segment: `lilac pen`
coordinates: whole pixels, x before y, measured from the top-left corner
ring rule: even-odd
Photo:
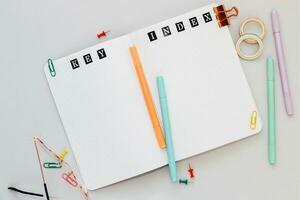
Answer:
[[[287,71],[283,46],[281,38],[280,28],[278,12],[274,9],[271,14],[272,22],[272,26],[274,37],[276,48],[277,57],[280,74],[281,81],[286,111],[288,115],[293,115],[293,107],[291,95],[289,87]]]

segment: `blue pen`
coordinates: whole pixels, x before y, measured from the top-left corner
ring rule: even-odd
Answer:
[[[175,160],[173,143],[172,139],[170,122],[169,117],[168,107],[167,103],[167,99],[164,82],[164,78],[162,76],[158,76],[157,79],[157,84],[159,96],[161,112],[162,114],[163,125],[165,136],[166,143],[167,147],[167,152],[169,167],[170,177],[173,182],[176,182],[177,178],[176,162]]]

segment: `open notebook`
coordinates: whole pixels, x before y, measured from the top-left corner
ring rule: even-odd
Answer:
[[[62,58],[52,61],[57,75],[51,76],[48,65],[45,68],[45,73],[62,121],[71,145],[83,179],[88,189],[93,190],[139,175],[163,166],[167,164],[166,151],[159,148],[144,101],[142,93],[128,47],[133,45],[137,47],[159,116],[159,101],[156,85],[156,75],[164,75],[168,97],[170,116],[176,160],[181,160],[255,134],[260,131],[262,126],[259,114],[255,130],[250,128],[251,113],[257,109],[234,47],[229,31],[227,27],[219,27],[213,11],[213,4],[145,28],[124,36],[99,44]]]

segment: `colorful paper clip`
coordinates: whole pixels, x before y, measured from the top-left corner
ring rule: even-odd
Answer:
[[[79,180],[77,180],[75,174],[72,169],[72,168],[69,163],[68,163],[64,160],[62,160],[54,150],[43,141],[39,138],[37,137],[33,138],[44,147],[48,153],[50,153],[60,164],[65,166],[66,167],[70,169],[70,172],[63,175],[62,176],[70,181],[71,181],[72,185],[75,185],[75,183],[76,182],[78,186],[78,187],[87,200],[89,199],[89,195],[87,189],[83,187]],[[69,180],[70,179],[66,176],[71,173],[73,174],[72,180]],[[74,183],[74,179],[75,181]]]
[[[195,176],[194,171],[193,167],[192,169],[190,163],[189,165],[189,169],[188,170],[190,178],[194,178]]]
[[[49,58],[48,61],[48,65],[49,71],[51,76],[54,77],[56,76],[56,72],[52,59]]]
[[[256,127],[257,117],[257,111],[253,111],[250,119],[250,127],[253,131]]]
[[[179,184],[183,184],[188,185],[189,183],[193,183],[191,182],[187,179],[179,179]]]
[[[43,164],[44,168],[62,168],[62,165],[60,163],[52,162],[46,162]]]
[[[62,161],[64,158],[68,153],[68,152],[65,148],[64,151],[60,154],[58,156]]]
[[[73,172],[66,172],[68,173],[63,173],[62,176],[62,178],[66,181],[71,185],[75,187],[77,187],[78,183],[76,178]]]

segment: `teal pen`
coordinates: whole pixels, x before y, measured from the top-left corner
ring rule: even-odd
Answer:
[[[275,82],[274,84],[275,79],[274,66],[274,61],[272,58],[268,58],[267,61],[267,81],[268,101],[268,156],[269,162],[272,166],[276,163],[276,136],[275,129],[276,125],[275,120]]]
[[[162,76],[158,76],[157,79],[157,84],[159,96],[161,112],[162,114],[163,126],[167,148],[167,152],[168,160],[169,167],[170,177],[173,182],[176,182],[177,178],[177,174],[176,163],[174,153],[174,149],[171,132],[171,128],[170,124],[168,108],[167,99],[165,88],[164,79]]]

